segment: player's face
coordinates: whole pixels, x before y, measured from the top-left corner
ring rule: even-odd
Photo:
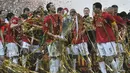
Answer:
[[[118,8],[114,8],[114,14],[117,14],[118,12]]]
[[[50,7],[50,11],[54,13],[56,13],[56,9],[53,3],[52,5],[51,3]]]
[[[84,9],[84,15],[89,15],[90,11],[89,9]]]

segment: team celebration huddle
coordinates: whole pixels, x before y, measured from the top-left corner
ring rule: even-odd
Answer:
[[[117,5],[112,5],[106,8],[103,8],[101,2],[95,2],[93,5],[93,15],[94,16],[90,17],[90,10],[88,7],[84,7],[83,12],[84,12],[84,16],[78,13],[75,9],[71,9],[60,7],[56,9],[55,5],[51,2],[46,4],[46,11],[44,7],[40,6],[34,11],[30,11],[30,8],[24,8],[22,14],[16,16],[13,12],[9,12],[9,11],[5,9],[0,10],[0,73],[130,73],[130,17],[130,13],[126,13],[125,10],[118,14],[118,9],[119,9]]]

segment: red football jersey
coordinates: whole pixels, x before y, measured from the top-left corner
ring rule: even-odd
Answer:
[[[18,36],[15,36],[19,34],[15,34],[15,30],[14,32],[13,28],[11,28],[11,25],[15,25],[18,24],[19,18],[18,17],[14,17],[9,21],[12,23],[6,24],[5,29],[6,30],[5,33],[6,31],[5,38],[5,42],[9,43],[12,42],[16,42],[16,37]],[[16,28],[15,27],[15,29],[16,29]]]
[[[13,35],[13,32],[10,27],[10,24],[6,24],[6,26],[5,31],[6,29],[5,33],[6,31],[5,38],[5,42],[10,43],[11,42],[15,42],[15,40],[13,39],[15,39]]]
[[[119,30],[122,30],[120,29],[124,26],[125,22],[120,16],[114,15],[116,16],[113,16],[116,21],[117,25]]]
[[[58,15],[59,14],[55,14],[53,15],[49,15],[44,18],[43,27],[43,31],[45,35],[47,31],[48,32],[49,32],[55,35],[60,35],[60,34],[62,30],[62,16]],[[55,39],[51,36],[47,35],[46,38],[46,42],[48,42],[48,43],[54,40]]]
[[[96,42],[99,43],[104,43],[114,41],[116,40],[114,32],[113,32],[111,23],[115,21],[113,17],[114,16],[112,16],[109,14],[105,12],[103,12],[101,16],[95,15],[94,18],[94,24],[96,28]]]
[[[88,40],[88,37],[86,33],[84,31],[81,35],[81,32],[85,30],[85,28],[83,22],[83,17],[81,15],[77,14],[77,17],[78,21],[77,19],[78,23],[78,33],[76,27],[76,23],[75,24],[74,23],[75,27],[73,27],[72,33],[73,37],[72,40],[72,44],[79,44],[85,42],[89,41]],[[74,22],[77,22],[76,21],[75,19]]]

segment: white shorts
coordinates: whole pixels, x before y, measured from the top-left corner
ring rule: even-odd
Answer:
[[[6,44],[7,49],[6,56],[9,57],[19,56],[18,46],[14,43],[10,43]]]
[[[77,45],[72,45],[71,50],[72,48],[72,53],[73,55],[77,55],[82,54],[80,55],[84,56],[89,54],[88,47],[87,43],[85,41],[84,43],[76,44]]]
[[[6,53],[4,53],[4,48],[2,42],[0,40],[0,56],[2,56]]]
[[[55,43],[51,43],[53,44],[49,44],[47,47],[48,51],[50,57],[54,57],[55,55],[55,57],[60,56],[60,53],[58,49],[56,44]],[[60,47],[59,49],[61,49]]]
[[[24,48],[29,49],[30,45],[29,43],[23,41],[22,44],[22,48]]]
[[[87,43],[85,42],[80,44],[79,45],[79,50],[81,55],[84,56],[89,54],[88,47]]]
[[[66,47],[67,54],[71,54],[71,49],[68,47]]]
[[[98,55],[102,56],[100,57],[105,56],[112,56],[117,54],[116,47],[116,43],[114,42],[108,42],[106,43],[97,43],[98,51],[99,52]]]
[[[77,45],[71,45],[71,49],[70,50],[72,55],[79,55],[79,44],[75,44]]]
[[[119,53],[123,53],[124,51],[123,45],[121,43],[117,43],[117,45],[119,49]]]
[[[40,50],[40,46],[38,45],[32,45],[31,49],[30,47],[31,51],[31,52],[36,53],[40,53],[41,51]]]
[[[51,59],[49,63],[50,65],[50,73],[57,73],[59,71],[60,65],[60,60],[58,59]]]

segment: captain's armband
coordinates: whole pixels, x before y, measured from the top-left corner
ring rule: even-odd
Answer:
[[[115,26],[116,24],[115,20],[113,23],[112,21],[112,26]]]

